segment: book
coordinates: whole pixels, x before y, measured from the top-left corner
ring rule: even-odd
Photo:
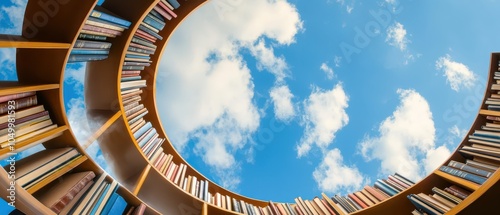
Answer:
[[[122,35],[122,31],[110,29],[102,27],[91,25],[85,24],[82,28],[82,30],[85,30],[89,32],[102,33],[106,34],[111,35],[114,37],[116,36],[120,36]]]
[[[78,39],[75,43],[73,47],[76,48],[84,48],[103,49],[110,49],[111,47],[111,43],[109,42],[99,41],[95,41]]]
[[[133,39],[132,37],[132,42],[141,45],[152,48],[156,49],[158,47],[151,42],[147,40],[146,40],[134,35]]]
[[[156,5],[153,9],[156,13],[161,15],[164,18],[168,20],[171,20],[172,18],[172,16],[160,6],[158,5]]]
[[[69,63],[76,62],[94,61],[107,59],[108,55],[106,54],[91,54],[93,55],[87,54],[83,55],[77,54],[73,54],[75,55],[70,55],[68,61]]]
[[[174,9],[176,9],[180,7],[180,5],[177,0],[166,0],[170,5],[174,7]]]
[[[158,4],[162,9],[168,13],[171,17],[175,18],[178,16],[172,11],[174,10],[172,10],[162,1],[161,0]]]
[[[117,186],[118,185],[116,180],[113,180],[105,191],[101,196],[97,203],[92,210],[91,214],[101,214],[101,213],[104,208],[106,203],[114,192],[116,192]]]
[[[22,127],[17,129],[15,133],[15,138],[20,138],[22,140],[16,139],[17,142],[21,141],[26,138],[22,138],[24,135],[29,133],[43,128],[49,126],[53,124],[51,120],[49,119],[39,122],[36,122],[27,126]],[[0,144],[6,144],[4,143],[10,144],[8,143],[10,134],[8,134],[0,136]]]
[[[0,115],[7,113],[8,110],[17,110],[28,107],[32,106],[37,105],[38,102],[36,94],[31,96],[21,98],[0,103]]]
[[[109,50],[100,49],[96,49],[80,48],[73,48],[70,54],[73,55],[77,54],[82,55],[107,55],[109,54]]]
[[[84,196],[83,196],[81,201],[75,205],[75,207],[71,209],[70,214],[81,214],[84,210],[87,205],[92,204],[93,200],[93,196],[97,195],[97,194],[100,190],[103,184],[107,183],[104,181],[106,177],[106,174],[102,174],[102,175],[98,177],[94,184]]]
[[[145,33],[146,33],[152,36],[157,39],[161,40],[164,38],[156,32],[155,32],[144,25],[144,23],[142,23],[141,25],[140,23],[139,29]]]
[[[124,27],[124,28],[128,28],[130,25],[132,23],[115,15],[110,12],[102,7],[97,5],[92,11],[90,15],[92,17],[93,17],[106,21],[117,24]]]
[[[498,169],[498,166],[497,166],[482,162],[480,162],[473,160],[467,159],[466,162],[466,164],[471,166],[479,168],[487,171],[494,172]]]
[[[111,208],[108,214],[109,215],[120,215],[124,212],[127,205],[127,203],[123,197],[119,195],[118,195],[117,199],[116,199]]]
[[[123,26],[110,22],[100,19],[92,17],[88,17],[86,21],[85,20],[85,24],[101,27],[118,31],[123,31],[127,28],[125,28]]]
[[[454,167],[454,168],[458,169],[471,173],[488,178],[489,177],[494,173],[492,172],[486,171],[481,169],[470,166],[466,164],[462,163],[453,160],[449,162],[448,166]]]
[[[399,192],[393,188],[392,187],[381,180],[380,179],[376,181],[374,185],[375,187],[380,189],[384,192],[390,196],[393,196],[397,194]]]
[[[62,215],[70,214],[70,210],[79,202],[80,202],[82,197],[86,194],[89,189],[93,186],[94,182],[92,179],[86,186],[82,188],[74,198],[61,210],[59,214]]]
[[[78,37],[79,39],[94,40],[100,41],[104,41],[108,38],[105,36],[97,35],[84,33],[80,33]]]
[[[22,186],[42,176],[51,170],[56,168],[80,154],[75,148],[65,147],[67,148],[49,149],[43,150],[29,156],[21,160],[16,163],[16,182]]]
[[[44,127],[40,129],[32,131],[23,135],[19,137],[15,138],[15,142],[11,143],[12,142],[5,142],[1,144],[0,145],[1,148],[7,148],[13,145],[15,145],[15,143],[24,141],[28,139],[47,132],[56,128],[57,128],[57,125],[53,124],[46,127]]]
[[[410,200],[410,201],[416,208],[421,210],[430,215],[441,215],[442,213],[429,206],[419,199],[416,195],[412,194],[411,194],[406,197]]]
[[[165,26],[165,22],[164,22],[150,14],[149,14],[144,18],[143,22],[146,23],[159,30],[162,30]]]
[[[37,93],[34,91],[29,91],[31,92],[26,92],[13,94],[0,96],[0,103],[2,103],[6,102],[10,100],[14,100],[31,96],[35,95]]]
[[[452,202],[456,204],[458,204],[463,201],[459,198],[439,188],[435,187],[433,189],[432,187],[432,192]]]
[[[60,179],[51,183],[43,188],[38,192],[34,193],[33,196],[39,200],[43,204],[52,210],[56,213],[58,213],[79,193],[95,176],[94,172],[90,171],[68,174],[63,175]]]
[[[449,174],[455,176],[468,180],[481,185],[482,184],[487,180],[487,178],[472,174],[473,173],[469,173],[450,167],[446,166],[442,166],[438,169],[441,171]]]

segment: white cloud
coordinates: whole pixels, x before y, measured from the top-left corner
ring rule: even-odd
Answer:
[[[346,12],[350,14],[354,8],[355,1],[353,0],[347,0],[347,2],[346,4],[346,0],[335,0],[339,5],[344,6],[345,6]],[[327,3],[331,3],[334,1],[332,0],[327,0]]]
[[[454,61],[451,58],[449,54],[440,58],[436,62],[436,68],[443,71],[445,73],[443,74],[447,79],[447,81],[450,85],[453,90],[457,92],[463,88],[469,88],[473,86],[476,81],[477,77],[475,73],[468,68],[467,66],[462,63]]]
[[[12,5],[0,7],[0,20],[3,24],[0,28],[0,34],[7,34],[20,35],[22,31],[22,27],[25,9],[28,1],[26,0],[10,0],[11,4]]]
[[[309,152],[313,145],[315,145],[324,151],[333,141],[335,137],[335,133],[347,124],[349,120],[349,118],[345,110],[348,106],[348,97],[345,93],[341,84],[337,84],[332,90],[325,91],[315,87],[308,99],[304,101],[304,111],[303,122],[305,127],[304,134],[301,138],[297,150],[298,157],[301,157],[305,155]]]
[[[445,160],[451,155],[451,151],[444,145],[431,149],[426,152],[426,158],[424,159],[423,160],[425,175],[429,174],[441,165],[442,165]]]
[[[64,75],[64,81],[68,86],[72,86],[74,88],[70,90],[72,90],[78,95],[83,95],[83,85],[85,80],[86,64],[87,63],[70,63],[72,64],[68,64],[65,70]]]
[[[3,68],[0,72],[0,79],[3,80],[15,80],[17,79],[15,62],[16,64],[16,49],[14,48],[0,48],[0,68]]]
[[[293,95],[290,91],[290,90],[287,85],[283,85],[278,87],[273,87],[270,92],[270,96],[272,100],[274,105],[274,109],[275,117],[280,120],[283,121],[288,121],[292,119],[295,115],[295,108],[292,102]]]
[[[436,161],[442,156],[446,154],[447,150],[444,146],[436,148],[435,143],[435,130],[433,118],[428,102],[419,93],[414,90],[405,90],[399,89],[400,103],[392,115],[387,118],[379,125],[377,137],[367,137],[358,145],[361,153],[367,160],[381,160],[381,173],[385,175],[397,172],[406,176],[413,180],[417,180],[428,173],[427,171],[436,165]],[[425,160],[425,168],[420,164]]]
[[[401,23],[397,22],[396,23],[388,27],[387,32],[386,42],[388,42],[388,44],[398,48],[402,51],[405,51],[407,47],[407,44],[411,42],[406,36],[407,36],[407,32],[403,25]]]
[[[284,78],[288,76],[286,73],[287,69],[287,64],[284,58],[275,56],[274,51],[272,47],[266,47],[265,41],[261,38],[257,43],[249,47],[250,50],[253,56],[257,59],[258,63],[257,68],[260,70],[266,70],[275,75],[276,79],[276,82],[280,83],[283,82]]]
[[[453,137],[459,138],[463,138],[468,132],[469,131],[465,129],[461,129],[456,125],[452,126],[454,127],[449,128],[449,132],[453,135]]]
[[[321,70],[326,74],[328,79],[331,80],[332,80],[334,76],[334,72],[332,68],[329,67],[326,63],[322,63],[320,67],[320,71]]]
[[[365,184],[368,182],[368,179],[364,177],[355,166],[348,166],[343,163],[343,158],[341,152],[337,147],[327,152],[319,166],[314,169],[313,175],[314,179],[318,185],[319,189],[325,192],[332,193],[337,193],[342,190],[344,191],[351,192],[358,190]]]
[[[284,58],[274,53],[274,47],[289,45],[295,41],[295,35],[302,30],[302,22],[295,6],[283,0],[270,1],[264,0],[242,1],[229,8],[221,9],[216,1],[210,1],[188,17],[172,36],[161,61],[157,82],[157,103],[164,126],[169,138],[178,150],[185,154],[192,150],[206,162],[215,172],[220,181],[228,186],[236,186],[240,181],[236,172],[240,162],[236,157],[237,153],[247,156],[253,150],[251,136],[259,126],[261,116],[254,101],[254,86],[250,71],[240,52],[247,49],[256,60],[257,67],[274,75],[277,83],[282,83],[287,74],[287,66]],[[186,147],[190,139],[193,139],[193,147]]]

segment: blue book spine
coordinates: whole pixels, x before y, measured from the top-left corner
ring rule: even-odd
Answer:
[[[130,120],[129,119],[129,124],[131,124],[135,122],[145,116],[148,112],[148,111],[145,112],[135,117]],[[135,89],[133,88],[128,88],[131,89]]]
[[[81,62],[88,61],[103,60],[107,58],[109,56],[107,55],[95,55],[91,54],[93,55],[70,55],[68,61],[69,62]]]
[[[447,165],[467,172],[473,173],[480,176],[487,177],[487,178],[491,176],[493,173],[488,171],[473,167],[466,164],[454,161],[449,161],[451,162]]]
[[[106,203],[101,213],[102,214],[108,214],[115,202],[118,196],[119,196],[117,192],[116,194],[116,191],[118,187],[119,186],[116,186],[114,191],[113,193]]]
[[[158,39],[161,40],[163,39],[163,37],[157,33],[148,28],[141,24],[139,27],[139,29],[145,32]]]
[[[122,215],[126,208],[127,207],[127,203],[122,196],[118,195],[118,196],[110,210],[107,215],[117,215]],[[106,214],[103,213],[103,215],[106,215]]]
[[[153,127],[153,130],[142,139],[141,142],[138,143],[140,148],[142,148],[153,136],[157,133],[155,129]]]
[[[131,76],[133,77],[129,77],[121,78],[121,82],[124,82],[137,80],[141,80],[141,76]]]
[[[131,54],[126,54],[126,58],[135,58],[144,59],[148,59],[149,61],[150,57],[150,56],[135,55]]]
[[[451,167],[445,166],[441,166],[439,169],[444,172],[461,178],[468,180],[481,185],[487,180],[487,178],[472,174],[473,173],[468,173]]]
[[[159,30],[162,30],[164,28],[165,24],[163,23],[157,22],[159,21],[151,17],[153,15],[149,14],[148,14],[144,20],[143,22],[146,23]]]
[[[95,49],[74,49],[71,51],[71,55],[81,54],[84,55],[107,55],[109,54],[109,50]]]
[[[173,9],[177,9],[180,5],[177,0],[167,0],[172,6],[173,7],[175,8]]]
[[[130,26],[131,22],[105,13],[94,9],[91,13],[90,16],[97,18],[114,23],[122,26],[127,28]]]
[[[104,190],[101,194],[98,200],[92,209],[91,213],[89,214],[96,214],[96,212],[99,207],[102,203],[102,202],[104,199],[105,195],[110,188],[110,184],[106,184],[106,186]]]
[[[392,189],[388,187],[382,183],[378,181],[374,183],[374,186],[380,189],[386,193],[390,196],[393,196],[397,194],[397,192],[396,192]]]
[[[152,127],[152,124],[149,122],[148,122],[143,126],[140,129],[134,133],[134,138],[136,139],[143,135],[144,133]]]

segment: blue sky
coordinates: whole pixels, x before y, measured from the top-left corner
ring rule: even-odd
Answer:
[[[248,197],[279,202],[292,202],[297,195],[309,200],[323,192],[332,195],[357,190],[381,177],[397,172],[416,180],[422,178],[442,163],[455,148],[471,125],[482,98],[491,52],[497,51],[500,28],[496,28],[496,10],[500,5],[499,1],[412,1],[384,0],[375,1],[325,0],[314,2],[299,0],[265,0],[243,1],[213,0],[188,17],[173,35],[162,57],[157,82],[157,100],[164,129],[175,146],[192,166],[215,182]],[[64,92],[68,117],[75,132],[81,140],[90,135],[84,117],[83,87],[85,64],[72,64],[66,69]],[[19,33],[25,0],[5,0],[0,5],[0,33]],[[15,50],[1,49],[0,62],[3,79],[15,79]],[[89,154],[105,166],[105,161],[96,143],[88,149]]]

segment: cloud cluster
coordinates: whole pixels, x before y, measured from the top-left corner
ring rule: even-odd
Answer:
[[[235,154],[246,154],[253,149],[251,136],[259,126],[261,116],[254,100],[254,85],[250,71],[240,52],[247,50],[256,61],[258,69],[274,74],[276,84],[274,93],[283,93],[287,87],[284,80],[288,75],[288,68],[284,58],[275,54],[274,47],[289,45],[295,41],[295,35],[302,30],[302,22],[295,6],[284,0],[271,1],[263,0],[239,1],[224,10],[217,10],[217,1],[209,2],[188,17],[172,36],[161,61],[157,82],[157,103],[163,124],[170,139],[180,152],[188,153],[192,150],[210,166],[223,186],[234,188],[240,181],[234,171],[238,171],[239,161],[235,158]],[[291,101],[280,99],[274,100],[276,114],[284,118],[290,117],[294,113],[289,108]],[[189,140],[193,140],[193,146],[187,147]]]
[[[406,90],[399,89],[400,103],[396,110],[379,125],[378,130],[378,135],[374,137],[367,137],[358,145],[361,153],[366,160],[379,160],[381,163],[381,174],[392,174],[395,172],[402,174],[416,181],[428,173],[445,159],[446,159],[451,152],[444,146],[440,146],[436,148],[435,141],[435,130],[433,118],[428,102],[419,93],[412,89]],[[423,162],[426,166],[419,165]]]
[[[270,96],[272,100],[274,105],[274,109],[275,117],[279,120],[284,121],[286,122],[291,120],[296,114],[296,109],[293,105],[292,100],[294,96],[286,85],[281,86],[273,87],[270,92]]]
[[[403,25],[399,22],[395,22],[394,24],[388,27],[387,32],[386,42],[391,45],[395,47],[396,47],[402,51],[405,51],[407,48],[407,44],[411,42],[407,37],[407,32]]]

